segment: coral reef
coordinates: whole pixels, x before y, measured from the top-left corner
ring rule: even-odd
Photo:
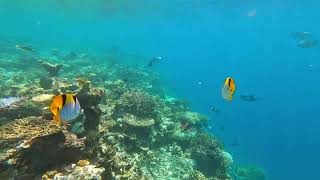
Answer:
[[[208,119],[209,118],[205,116],[195,112],[185,111],[187,112],[180,112],[176,113],[175,118],[175,119],[181,123],[181,128],[184,130],[191,130],[193,128],[200,128],[203,124],[207,123]]]
[[[40,117],[30,116],[29,117],[21,119],[17,119],[0,125],[0,146],[3,148],[13,147],[17,146],[20,141],[23,140],[30,140],[36,138],[40,136],[44,136],[57,133],[62,129],[58,127],[55,124],[50,121],[45,120]]]
[[[123,57],[117,49],[112,50],[113,54],[102,57],[96,57],[86,52],[55,50],[46,53],[50,55],[50,63],[44,59],[39,61],[34,57],[26,57],[7,54],[5,64],[0,60],[0,93],[0,179],[16,178],[21,179],[186,179],[231,179],[230,171],[235,179],[251,177],[252,171],[245,171],[241,169],[232,170],[233,159],[230,154],[226,152],[216,137],[205,132],[202,127],[209,120],[206,116],[192,111],[187,101],[173,98],[161,83],[158,75],[142,66],[119,64]],[[52,120],[52,115],[48,108],[53,96],[63,93],[72,93],[76,95],[84,112],[71,123],[60,126],[55,125]],[[30,66],[26,66],[26,60],[30,61]],[[46,71],[39,69],[39,63]],[[11,96],[18,98],[3,99]]]
[[[19,118],[23,118],[31,116],[40,116],[44,114],[45,113],[43,109],[45,107],[40,103],[34,102],[28,98],[24,98],[20,101],[16,102],[7,106],[0,108],[0,121],[7,121]]]
[[[76,164],[70,164],[62,168],[58,171],[54,170],[52,171],[48,171],[40,177],[44,180],[55,179],[74,179],[89,180],[96,179],[94,180],[99,180],[103,179],[102,175],[105,171],[103,167],[98,167],[95,165],[90,165],[90,162],[86,160],[81,160]]]
[[[143,128],[148,127],[154,125],[154,123],[155,123],[153,119],[139,119],[137,118],[133,115],[129,114],[125,114],[123,118],[123,122],[124,122],[130,126],[133,127],[141,127]]]

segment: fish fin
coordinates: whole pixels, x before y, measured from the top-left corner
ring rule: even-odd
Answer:
[[[61,95],[59,95],[54,97],[53,98],[52,103],[49,108],[51,112],[52,112],[54,116],[58,116],[57,115],[59,111],[60,110],[61,110],[63,106],[63,102],[62,102],[63,100]]]
[[[223,99],[228,100],[229,100],[229,95],[230,97],[229,91],[227,86],[225,85],[222,89],[222,93],[221,94]]]
[[[53,119],[56,124],[60,126],[61,126],[62,122],[60,116],[59,115],[55,115],[54,117],[53,115]]]
[[[49,108],[53,115],[56,116],[58,113],[58,108],[55,107],[51,105]]]

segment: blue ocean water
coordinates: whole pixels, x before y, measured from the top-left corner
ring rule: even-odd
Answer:
[[[90,1],[58,0],[41,1],[37,0],[24,1],[12,0],[2,0],[0,4],[1,29],[0,36],[23,37],[39,51],[58,47],[62,49],[83,48],[95,53],[100,53],[111,47],[117,47],[134,54],[140,54],[147,59],[156,56],[162,56],[165,60],[154,68],[165,80],[177,95],[190,101],[194,109],[210,116],[214,132],[227,144],[237,140],[241,146],[225,146],[232,154],[236,163],[260,166],[266,170],[268,178],[273,180],[320,179],[317,166],[320,159],[318,152],[320,148],[319,133],[320,126],[318,108],[320,84],[320,60],[319,47],[307,48],[299,48],[296,41],[289,37],[290,32],[310,32],[312,38],[320,40],[320,28],[317,21],[320,17],[319,2],[313,0],[269,1],[265,2],[250,0],[235,1],[209,0],[197,1],[193,0],[161,1],[98,0]],[[229,76],[234,77],[237,87],[234,99],[231,103],[221,100],[221,89],[224,79]],[[244,93],[253,93],[262,99],[255,102],[244,102],[238,96]],[[217,115],[209,110],[214,106],[221,112]],[[127,63],[147,64],[147,60]],[[255,16],[247,16],[251,11],[257,11]],[[223,125],[224,129],[215,128],[217,124]],[[197,84],[201,81],[202,85]]]

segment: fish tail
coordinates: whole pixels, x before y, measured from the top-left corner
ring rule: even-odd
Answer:
[[[53,119],[56,124],[60,126],[61,126],[62,122],[60,116],[59,115],[55,115],[54,117],[53,115]]]

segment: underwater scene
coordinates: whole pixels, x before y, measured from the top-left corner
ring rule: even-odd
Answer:
[[[317,21],[320,17],[320,2],[315,0],[267,1],[247,0],[53,0],[0,0],[0,180],[75,180],[150,180],[291,180],[320,179],[319,167],[320,135],[319,109],[320,95],[320,55],[319,51],[320,27]]]

